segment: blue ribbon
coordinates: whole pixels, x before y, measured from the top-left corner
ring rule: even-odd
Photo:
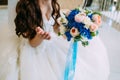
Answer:
[[[75,72],[76,63],[77,55],[77,45],[78,47],[77,42],[72,42],[69,49],[67,56],[67,58],[66,65],[64,75],[64,80],[73,80]]]

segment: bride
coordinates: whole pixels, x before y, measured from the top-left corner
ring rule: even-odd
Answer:
[[[57,0],[19,0],[18,2],[15,0],[11,0],[10,4],[9,5],[9,24],[8,31],[11,33],[5,33],[6,37],[8,34],[8,38],[4,40],[4,44],[5,48],[2,48],[0,55],[3,54],[7,56],[5,56],[0,58],[0,80],[64,80],[64,72],[66,60],[67,51],[68,51],[70,43],[61,37],[58,37],[56,33],[54,32],[58,32],[58,24],[55,20],[60,16],[59,12],[60,8],[58,2],[57,4]],[[90,45],[86,47],[83,47],[80,43],[78,46],[78,51],[76,67],[75,72],[74,80],[108,80],[109,71],[109,67],[106,49],[99,37],[95,37],[94,39],[90,41]],[[16,33],[19,37],[18,39],[14,34],[15,32],[13,31],[14,25],[13,20],[15,23],[15,28]],[[15,6],[13,5],[16,5],[16,15],[15,12]]]

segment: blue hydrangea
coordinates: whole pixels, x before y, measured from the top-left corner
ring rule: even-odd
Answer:
[[[68,22],[73,23],[71,22],[75,22],[74,18],[76,14],[78,14],[80,11],[76,9],[74,10],[72,10],[68,16],[69,17],[65,17],[67,18]]]
[[[90,30],[88,29],[84,29],[82,30],[81,30],[80,34],[84,37],[86,37],[88,39],[92,39],[92,37],[90,33]]]
[[[66,31],[68,32],[65,32],[66,37],[67,35],[67,40],[70,41],[72,37],[72,34],[71,36],[70,31]]]

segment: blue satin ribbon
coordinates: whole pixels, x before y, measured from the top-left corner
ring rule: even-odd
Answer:
[[[73,80],[75,72],[76,63],[77,55],[77,49],[78,45],[77,42],[72,42],[69,49],[67,56],[66,66],[65,69],[64,76],[64,80]]]

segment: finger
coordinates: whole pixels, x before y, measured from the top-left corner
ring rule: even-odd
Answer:
[[[39,27],[35,27],[37,28],[35,29],[37,33],[41,31],[42,33],[43,29]]]
[[[44,32],[41,31],[37,32],[36,36],[37,35],[39,37],[41,37],[43,33]]]
[[[47,37],[46,35],[45,39],[49,40],[51,37],[49,33],[46,33]]]
[[[46,37],[46,40],[50,40],[51,38],[50,34],[49,36]]]
[[[39,32],[40,28],[41,27],[36,27],[35,31],[38,32]]]
[[[42,30],[40,35],[45,35],[45,31]]]
[[[45,34],[45,32],[43,30],[39,35],[40,38],[43,38]]]
[[[48,35],[49,35],[46,31],[45,34],[44,33],[43,37],[45,40]]]
[[[43,36],[45,32],[43,31],[44,30],[39,27],[36,28],[37,34],[38,37],[42,37]]]

